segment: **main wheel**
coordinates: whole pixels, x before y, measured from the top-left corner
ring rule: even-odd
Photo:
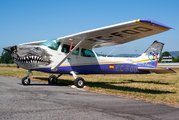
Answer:
[[[30,82],[30,78],[27,79],[27,77],[24,77],[21,82],[22,82],[23,85],[29,85],[31,81]]]
[[[79,77],[75,79],[74,84],[77,88],[83,88],[85,84],[85,82],[83,78]]]
[[[55,75],[51,75],[48,80],[48,84],[56,84],[57,83],[57,79]]]

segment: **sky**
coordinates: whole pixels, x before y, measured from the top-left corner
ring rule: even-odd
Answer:
[[[151,45],[153,41],[157,40],[165,44],[163,51],[179,51],[179,6],[179,0],[0,0],[0,55],[2,52],[4,47],[12,46],[24,43],[45,40],[61,37],[93,29],[111,25],[129,21],[144,18],[152,19],[174,28],[170,30],[162,33],[147,37],[117,46],[104,47],[95,49],[94,50],[99,53],[106,54],[110,53],[112,51],[111,55],[124,54],[141,54]]]

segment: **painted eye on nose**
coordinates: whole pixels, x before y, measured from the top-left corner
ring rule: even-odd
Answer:
[[[16,52],[17,48],[17,46],[13,46],[12,48],[11,46],[11,51],[14,52]]]
[[[37,47],[34,49],[38,50],[41,48]]]

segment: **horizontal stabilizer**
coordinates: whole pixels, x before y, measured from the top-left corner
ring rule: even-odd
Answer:
[[[173,69],[169,68],[145,68],[139,67],[138,70],[143,71],[147,71],[159,74],[168,73],[176,73]]]

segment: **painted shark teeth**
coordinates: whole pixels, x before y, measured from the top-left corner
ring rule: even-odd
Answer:
[[[17,57],[13,57],[14,60],[19,61],[23,63],[36,63],[45,62],[49,62],[39,56],[34,55],[30,55],[30,56],[21,57],[15,58]]]

